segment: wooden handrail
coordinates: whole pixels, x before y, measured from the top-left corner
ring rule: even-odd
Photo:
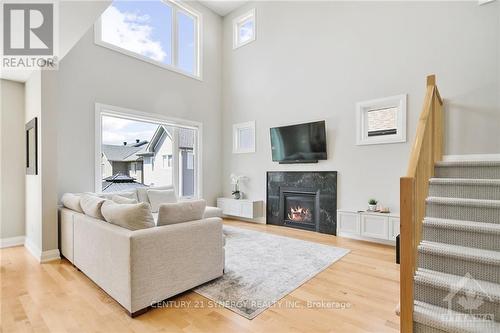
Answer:
[[[401,226],[400,235],[401,239],[400,290],[400,313],[401,333],[413,333],[413,313],[414,291],[413,280],[416,268],[418,246],[421,240],[423,220],[425,215],[425,201],[428,195],[429,179],[433,177],[435,164],[442,159],[443,149],[443,102],[436,84],[435,75],[428,75],[427,80],[427,88],[422,111],[418,122],[415,140],[413,144],[406,176],[400,179],[400,192]]]

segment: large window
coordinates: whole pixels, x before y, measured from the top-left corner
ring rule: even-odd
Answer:
[[[142,116],[135,111],[97,104],[96,109],[96,166],[100,171],[96,180],[96,192],[108,192],[125,191],[140,187],[151,187],[173,185],[179,197],[199,197],[199,158],[199,144],[198,139],[199,125],[182,123]]]
[[[140,59],[196,78],[200,78],[200,15],[177,2],[169,0],[137,1],[115,0],[105,11],[95,26],[95,40],[97,44]]]

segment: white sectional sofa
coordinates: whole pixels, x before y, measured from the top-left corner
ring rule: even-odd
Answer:
[[[224,263],[224,244],[221,219],[218,211],[209,207],[203,219],[132,231],[68,208],[62,207],[59,212],[60,232],[60,248],[62,255],[71,262],[126,309],[130,316],[134,317],[148,310],[152,304],[166,299],[223,275]],[[138,200],[144,202],[145,198],[138,195]]]

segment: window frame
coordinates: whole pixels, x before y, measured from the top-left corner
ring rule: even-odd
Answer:
[[[191,78],[201,81],[203,80],[202,72],[202,53],[203,48],[202,41],[202,35],[203,17],[199,12],[186,5],[185,4],[175,0],[158,0],[172,8],[172,63],[171,65],[165,64],[148,57],[107,42],[102,40],[102,23],[101,16],[94,24],[94,43],[98,45],[126,55],[143,61]],[[195,19],[195,60],[194,67],[195,65],[194,75],[177,67],[178,63],[178,56],[177,13],[179,11]]]
[[[195,168],[194,172],[195,182],[195,189],[194,196],[190,197],[181,197],[181,199],[196,198],[203,198],[203,147],[202,143],[203,133],[203,124],[199,122],[164,116],[160,114],[154,114],[116,106],[99,103],[95,103],[94,152],[94,193],[102,193],[102,178],[100,172],[102,149],[101,145],[102,141],[102,116],[106,116],[117,117],[137,121],[148,122],[162,125],[188,128],[197,130],[194,152],[199,156],[195,160]],[[179,170],[174,170],[172,184],[179,184],[181,177]],[[178,195],[181,188],[176,188]],[[154,155],[152,162],[154,166]],[[174,166],[176,161],[172,161]]]
[[[255,41],[257,32],[256,11],[254,7],[252,9],[245,13],[233,19],[232,29],[233,31],[233,50],[239,48]],[[253,20],[253,33],[252,38],[244,42],[239,42],[239,37],[240,27],[249,20]]]
[[[406,142],[407,114],[407,95],[404,94],[383,98],[360,102],[356,103],[356,145],[388,144],[389,143],[399,143]],[[397,108],[397,117],[396,121],[397,129],[396,134],[373,136],[368,136],[367,119],[367,112],[383,108]]]
[[[233,125],[233,154],[256,153],[256,142],[255,121],[250,121],[248,122],[238,123]],[[241,130],[245,130],[250,129],[252,134],[251,143],[252,141],[252,146],[246,149],[241,147],[240,143],[241,141],[240,136]]]

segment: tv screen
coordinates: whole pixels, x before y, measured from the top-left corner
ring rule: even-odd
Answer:
[[[285,163],[315,162],[327,159],[326,140],[326,134],[325,121],[320,121],[316,122],[295,125],[270,128],[272,156],[273,161]]]

